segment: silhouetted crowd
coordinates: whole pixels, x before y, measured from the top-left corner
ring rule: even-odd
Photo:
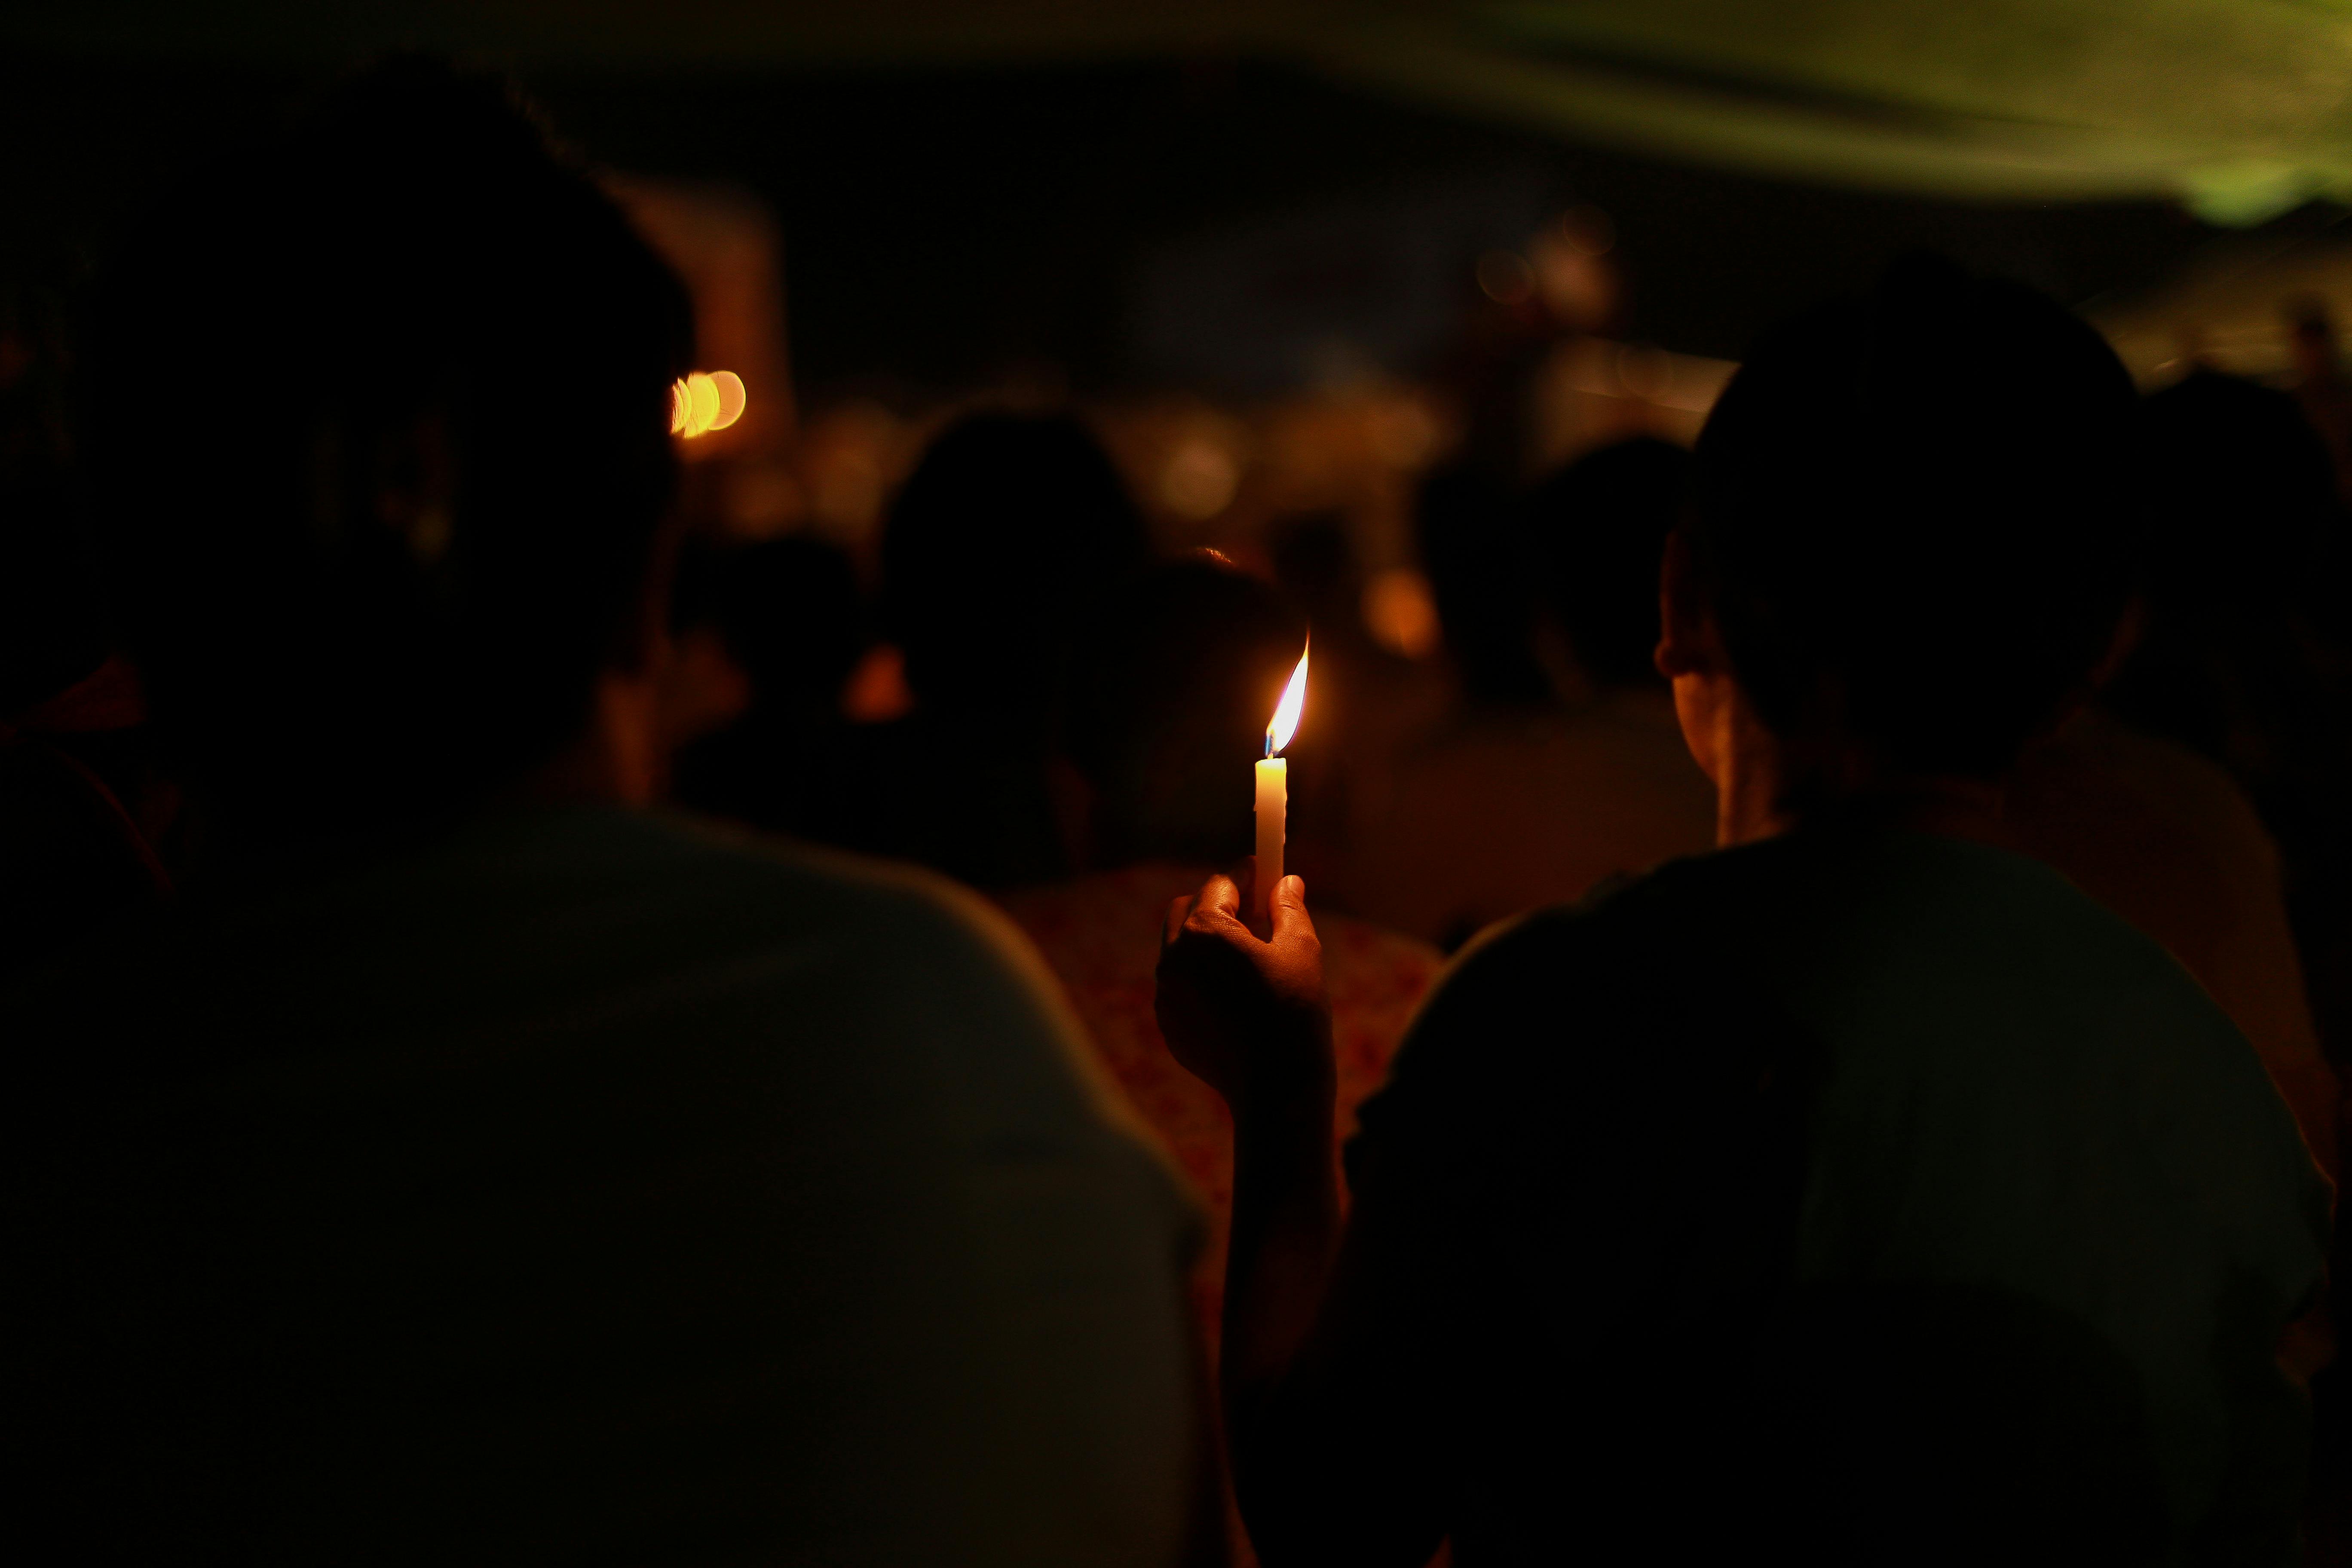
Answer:
[[[2294,392],[2200,369],[2146,397],[2089,326],[2029,289],[1919,255],[1758,341],[1690,450],[1637,438],[1526,483],[1474,432],[1417,494],[1414,531],[1444,647],[1408,659],[1366,632],[1362,573],[1338,519],[1280,519],[1255,556],[1160,552],[1106,448],[1076,415],[978,410],[941,428],[894,494],[871,562],[816,539],[681,536],[669,398],[694,342],[687,293],[593,179],[498,81],[412,58],[360,76],[152,209],[69,312],[31,289],[0,295],[0,1011],[7,1045],[4,1290],[12,1532],[56,1561],[962,1563],[2281,1563],[2352,1552],[2352,1445],[2335,1189],[2352,1025],[2352,403],[2316,307],[2298,317]],[[1252,774],[1278,693],[1311,645],[1307,718],[1289,751],[1289,868],[1253,918]]]

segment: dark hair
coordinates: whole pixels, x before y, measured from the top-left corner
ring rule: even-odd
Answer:
[[[2020,284],[1970,278],[1948,263],[1920,257],[1892,267],[1871,297],[1817,309],[1769,335],[1726,389],[1698,442],[1698,493],[1690,535],[1701,588],[1708,595],[1734,669],[1766,726],[1786,736],[1825,716],[1901,767],[1993,776],[2082,689],[2113,636],[2129,584],[2126,440],[2135,405],[2131,383],[2107,344],[2066,310]]]
[[[101,293],[93,420],[103,499],[131,635],[163,721],[197,780],[233,798],[268,790],[270,818],[353,808],[400,815],[442,808],[543,760],[583,729],[599,670],[626,665],[641,648],[657,534],[675,485],[667,396],[691,341],[683,289],[585,173],[562,160],[501,82],[418,58],[390,62],[345,85],[274,139],[218,169],[132,237]]]
[[[1100,637],[1083,656],[1070,724],[1070,757],[1097,791],[1096,853],[1106,863],[1157,858],[1223,862],[1247,850],[1254,806],[1251,765],[1262,753],[1264,728],[1303,648],[1307,625],[1272,586],[1204,558],[1160,565],[1115,595]]]
[[[854,565],[844,550],[827,542],[800,535],[737,544],[688,543],[677,563],[672,624],[679,631],[698,625],[716,629],[727,652],[748,679],[757,705],[779,711],[815,716],[831,714],[866,646],[864,608]]]
[[[2267,608],[2290,600],[2308,588],[2323,542],[2339,515],[2335,470],[2326,444],[2292,395],[2233,376],[2201,369],[2147,400],[2142,410],[2146,446],[2154,474],[2142,556],[2156,609],[2222,602]]]
[[[1548,479],[1528,496],[1522,510],[1542,595],[1588,677],[1602,685],[1655,684],[1659,679],[1653,660],[1659,637],[1660,569],[1668,537],[1681,520],[1689,492],[1693,458],[1684,448],[1654,437],[1636,437],[1592,451]]]
[[[882,548],[884,622],[905,654],[908,683],[922,702],[935,710],[1048,713],[1060,700],[1070,653],[1099,611],[1105,592],[1145,563],[1147,542],[1139,515],[1117,470],[1090,432],[1076,418],[993,412],[968,416],[934,439],[891,505]]]
[[[1511,704],[1544,701],[1552,690],[1531,649],[1534,602],[1528,587],[1527,551],[1508,494],[1475,468],[1458,465],[1434,471],[1424,479],[1415,499],[1415,543],[1431,587],[1445,644],[1465,692],[1475,701]]]

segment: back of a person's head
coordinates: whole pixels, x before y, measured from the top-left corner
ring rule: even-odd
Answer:
[[[1306,625],[1272,586],[1206,558],[1159,565],[1114,595],[1099,639],[1083,655],[1070,728],[1071,758],[1096,791],[1095,857],[1108,864],[1151,858],[1222,863],[1247,849],[1254,803],[1251,765],[1262,753],[1265,726],[1303,648]]]
[[[2324,537],[2339,511],[2334,469],[2326,446],[2292,395],[2240,378],[2201,369],[2146,400],[2142,412],[2152,479],[2143,556],[2157,610],[2225,603],[2252,607],[2277,605],[2304,591]]]
[[[1108,455],[1076,417],[991,412],[963,417],[933,440],[891,505],[882,548],[885,628],[905,653],[907,680],[920,702],[936,710],[1043,712],[1057,702],[1070,652],[1099,613],[1103,595],[1145,563],[1149,549],[1140,517]]]
[[[756,707],[813,717],[837,705],[841,689],[863,651],[864,609],[855,567],[843,549],[824,541],[801,535],[743,543],[690,546],[681,552],[677,571],[674,616],[677,626],[710,626],[750,683]]]
[[[1508,494],[1477,469],[1459,465],[1433,472],[1421,485],[1414,513],[1416,547],[1434,600],[1445,646],[1465,693],[1474,700],[1509,704],[1543,700],[1550,689],[1532,652],[1533,597],[1528,591],[1527,552]]]
[[[2105,342],[2066,310],[2018,283],[1972,278],[1937,259],[1897,262],[1868,298],[1818,308],[1768,335],[1727,388],[1698,442],[1697,501],[1690,526],[1695,564],[1737,676],[1767,727],[1784,737],[1829,726],[1906,771],[1991,777],[2082,694],[2112,638],[2129,584],[2131,382]]]
[[[1659,581],[1667,539],[1683,516],[1691,483],[1692,457],[1684,448],[1654,437],[1636,437],[1591,452],[1545,480],[1526,500],[1523,514],[1542,595],[1588,679],[1603,687],[1656,684],[1654,654],[1659,637]]]
[[[252,806],[289,826],[306,815],[435,813],[531,767],[583,730],[601,670],[628,664],[643,647],[656,541],[675,482],[667,396],[691,338],[684,291],[585,174],[563,161],[500,82],[417,58],[389,63],[345,85],[281,133],[212,172],[125,244],[100,294],[91,428],[128,626],[184,765],[228,816]]]

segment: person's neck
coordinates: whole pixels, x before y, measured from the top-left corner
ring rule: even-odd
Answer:
[[[1993,781],[1891,768],[1866,748],[1847,742],[1801,746],[1762,734],[1728,749],[1727,766],[1718,783],[1717,842],[1725,847],[1753,842],[1804,827],[1856,823],[2013,847],[2003,815],[2003,789]]]

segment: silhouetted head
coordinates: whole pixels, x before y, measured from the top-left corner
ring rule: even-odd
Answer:
[[[1693,459],[1684,448],[1662,440],[1641,437],[1593,451],[1542,482],[1526,500],[1523,514],[1542,596],[1588,678],[1601,687],[1658,684],[1654,659],[1659,637],[1659,581],[1666,541],[1681,520],[1689,494]]]
[[[278,137],[214,171],[126,245],[102,300],[92,430],[131,629],[163,720],[216,810],[297,832],[337,816],[435,813],[530,769],[584,731],[602,672],[633,667],[648,648],[649,575],[674,481],[667,393],[691,338],[684,291],[588,176],[560,157],[500,83],[425,61],[397,61],[350,83]]]
[[[1263,754],[1265,725],[1304,647],[1307,626],[1273,587],[1206,558],[1160,565],[1116,595],[1101,637],[1083,658],[1070,730],[1070,755],[1094,789],[1096,858],[1108,865],[1152,858],[1223,863],[1248,849],[1254,805],[1252,763]]]
[[[2326,447],[2293,396],[2234,376],[2200,370],[2147,400],[2143,409],[2151,476],[2148,524],[2143,552],[2150,592],[2158,607],[2201,603],[2276,605],[2301,592],[2325,535],[2338,510],[2334,468]]]
[[[716,630],[729,657],[749,680],[755,706],[773,712],[829,717],[835,711],[843,687],[864,649],[863,605],[854,567],[841,548],[817,539],[787,537],[746,544],[688,549],[678,560],[674,619],[679,628],[702,624]]]
[[[2105,342],[2064,309],[2019,284],[1969,278],[1948,264],[1923,258],[1895,265],[1870,297],[1814,310],[1767,336],[1724,392],[1698,443],[1698,496],[1688,534],[1695,590],[1706,603],[1738,684],[1774,734],[1841,736],[1900,771],[1991,777],[2082,694],[2113,637],[2128,588],[2130,380]]]
[[[1415,511],[1415,535],[1422,563],[1429,579],[1445,643],[1466,694],[1475,700],[1506,703],[1541,701],[1551,690],[1531,652],[1534,600],[1529,589],[1527,552],[1508,495],[1477,469],[1457,467],[1432,473],[1420,489]]]
[[[935,710],[1035,716],[1049,713],[1059,699],[1071,650],[1093,625],[1106,593],[1144,563],[1148,546],[1139,515],[1107,454],[1076,418],[989,413],[966,416],[933,440],[891,506],[882,549],[885,630],[904,649],[908,682],[920,702]]]

